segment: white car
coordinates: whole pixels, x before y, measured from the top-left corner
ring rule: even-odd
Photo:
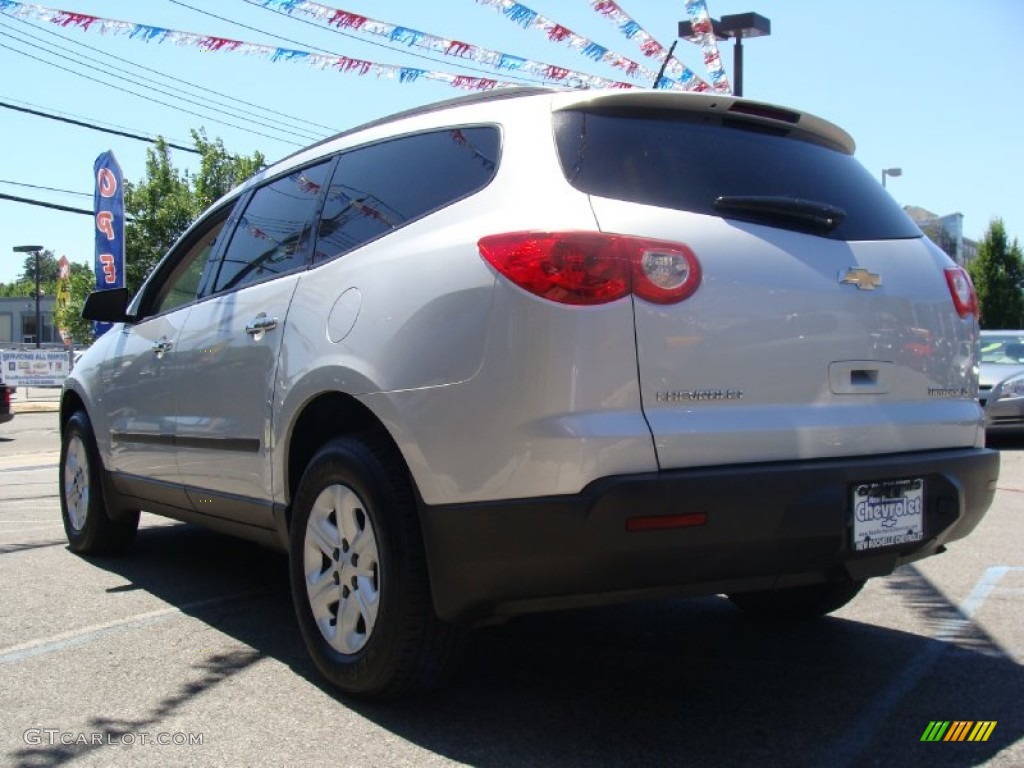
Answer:
[[[935,248],[854,157],[852,138],[813,115],[726,96],[660,92],[572,92],[526,89],[471,96],[389,117],[324,141],[275,164],[212,206],[175,245],[130,303],[124,290],[96,293],[84,316],[118,323],[83,356],[66,382],[62,404],[61,500],[70,548],[84,554],[125,549],[135,533],[139,509],[201,524],[288,551],[297,619],[317,668],[343,691],[381,698],[439,678],[466,626],[534,611],[656,596],[726,594],[744,611],[786,619],[822,615],[849,602],[867,579],[936,553],[974,529],[993,499],[999,455],[986,449],[975,368],[977,301],[966,273]]]

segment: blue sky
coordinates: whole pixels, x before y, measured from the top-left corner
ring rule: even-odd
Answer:
[[[755,11],[771,19],[773,35],[745,43],[745,96],[805,110],[835,122],[855,136],[859,160],[877,175],[882,168],[901,167],[904,175],[887,181],[889,190],[902,205],[913,204],[941,214],[962,212],[966,236],[980,238],[992,217],[1003,217],[1010,235],[1024,241],[1024,152],[1021,148],[1024,4],[1016,0],[811,2],[807,0],[707,0],[712,16]],[[271,161],[327,134],[388,113],[463,93],[447,85],[421,81],[413,83],[315,69],[304,64],[140,40],[14,20],[0,13],[0,101],[188,143],[189,129],[202,127],[236,153],[261,150]],[[101,17],[276,46],[327,52],[393,65],[455,72],[450,62],[412,58],[407,47],[381,48],[340,34],[324,26],[275,13],[254,0],[60,0],[48,6]],[[142,179],[146,144],[0,108],[0,193],[90,209],[93,161],[100,152],[113,149],[129,181]],[[494,9],[471,0],[324,0],[322,4],[424,32],[619,80],[621,75],[510,21]],[[92,218],[0,200],[0,282],[14,279],[24,259],[10,249],[21,244],[40,244],[81,263],[92,261]],[[592,10],[587,0],[529,0],[523,4],[603,46],[656,69],[613,25]],[[683,0],[621,0],[618,5],[667,47],[686,14]],[[200,91],[189,105],[156,89],[185,89],[133,64],[247,100],[250,116],[227,116],[223,98]],[[705,75],[699,48],[682,40],[675,54],[684,64]],[[98,61],[155,81],[141,85],[101,72]],[[726,72],[732,76],[732,42],[721,43]],[[90,196],[51,192],[8,182],[76,191]],[[175,163],[190,168],[193,155],[176,151]],[[44,48],[62,46],[56,57]]]

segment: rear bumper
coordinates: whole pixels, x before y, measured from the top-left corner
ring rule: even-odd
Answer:
[[[716,467],[611,477],[593,482],[579,495],[422,508],[423,528],[435,605],[441,618],[468,620],[661,595],[696,595],[778,588],[844,577],[859,579],[888,574],[897,566],[940,552],[944,544],[970,534],[992,502],[999,470],[999,454],[983,447],[863,458]],[[924,540],[882,551],[856,552],[851,547],[851,486],[864,482],[905,478],[925,478]],[[657,515],[707,515],[705,524],[667,530],[626,531],[628,519]]]

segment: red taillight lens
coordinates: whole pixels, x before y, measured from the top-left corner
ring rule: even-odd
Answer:
[[[978,302],[973,284],[967,272],[961,266],[945,268],[945,276],[956,310],[961,318],[965,318],[971,315],[978,316]]]
[[[519,287],[548,300],[571,305],[595,305],[614,301],[632,293],[648,301],[664,304],[678,302],[690,296],[698,287],[701,277],[700,265],[688,246],[669,242],[591,232],[548,233],[544,232],[519,232],[483,237],[478,244],[483,258]]]
[[[482,256],[500,272],[518,286],[536,295],[556,302],[577,305],[601,304],[616,300],[629,294],[629,264],[619,256],[616,240],[597,233],[548,233],[528,232],[496,235],[482,238],[478,244]]]

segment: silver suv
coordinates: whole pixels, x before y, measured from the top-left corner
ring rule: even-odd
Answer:
[[[85,554],[121,550],[131,542],[142,510],[204,525],[288,551],[295,612],[309,651],[322,673],[345,692],[381,697],[435,681],[447,665],[465,627],[527,612],[653,596],[726,594],[738,607],[759,617],[798,618],[824,614],[846,604],[869,578],[940,551],[975,528],[993,498],[999,456],[983,447],[983,415],[977,400],[977,302],[967,275],[930,242],[855,159],[849,135],[814,116],[730,97],[659,92],[562,92],[531,88],[473,96],[403,113],[333,137],[272,166],[218,202],[179,240],[131,302],[122,290],[91,295],[84,316],[118,323],[78,363],[63,390],[60,483],[64,522],[72,550]]]

